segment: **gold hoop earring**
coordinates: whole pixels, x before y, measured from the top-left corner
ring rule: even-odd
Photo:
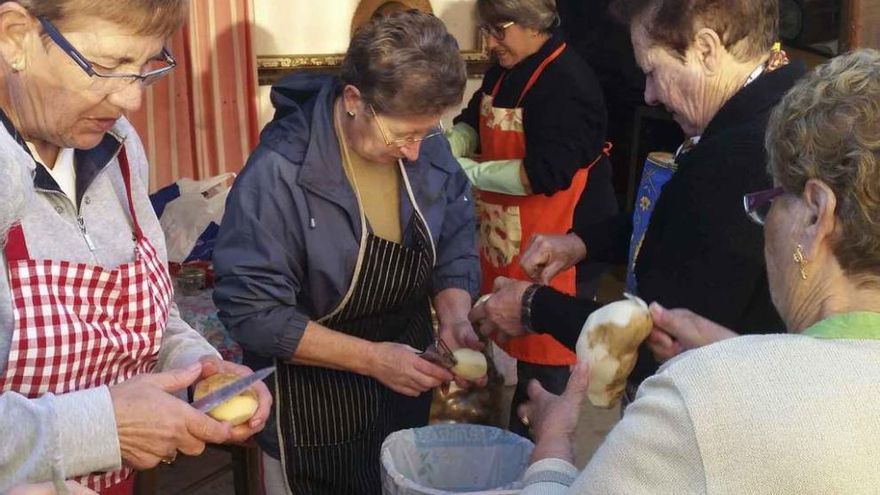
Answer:
[[[807,280],[807,275],[806,268],[808,261],[805,257],[802,245],[798,244],[794,253],[793,258],[795,262],[799,265],[799,269],[802,280]]]

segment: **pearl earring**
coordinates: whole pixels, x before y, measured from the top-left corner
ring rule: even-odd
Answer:
[[[24,68],[24,62],[20,59],[13,61],[11,64],[12,71],[15,73],[22,71]]]

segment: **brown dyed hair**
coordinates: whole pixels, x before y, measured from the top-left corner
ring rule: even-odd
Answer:
[[[457,42],[438,18],[415,9],[372,19],[357,30],[351,41],[341,67],[341,80],[358,88],[366,102],[373,105],[378,112],[396,116],[417,116],[438,114],[462,102],[466,80],[466,70]]]
[[[94,16],[131,29],[133,34],[140,35],[168,37],[184,24],[188,16],[190,0],[0,0],[0,3],[15,1],[24,7],[34,16],[44,16],[53,22],[63,23],[67,19],[76,16]]]
[[[769,173],[788,192],[800,195],[809,179],[819,179],[832,189],[837,199],[836,216],[841,227],[832,247],[837,260],[848,274],[880,275],[880,50],[864,49],[839,56],[816,68],[787,93],[770,117],[766,137]]]
[[[714,30],[719,36],[726,50],[739,60],[744,61],[750,60],[769,52],[777,39],[779,13],[778,0],[615,0],[611,6],[612,13],[621,21],[631,26],[638,22],[645,28],[647,33],[654,42],[683,57],[687,49],[691,45],[698,30],[705,27]]]

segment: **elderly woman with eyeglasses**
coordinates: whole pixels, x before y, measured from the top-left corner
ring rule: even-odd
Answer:
[[[580,223],[600,222],[618,211],[611,180],[611,169],[605,146],[607,114],[599,81],[589,66],[567,45],[560,30],[555,0],[478,0],[477,11],[483,35],[496,61],[448,134],[453,150],[478,192],[482,281],[481,294],[492,293],[495,277],[527,278],[518,261],[533,233],[565,234],[572,228],[576,210]],[[574,354],[548,334],[534,334],[499,343],[517,362],[519,382],[513,399],[515,405],[526,397],[525,386],[530,378],[537,378],[557,393],[565,387],[569,366],[575,362]],[[573,266],[551,281],[552,288],[571,295],[576,293],[576,272]],[[590,266],[585,273],[590,280],[581,295],[591,298],[595,293],[601,268]],[[511,430],[527,437],[528,430],[514,414],[510,419]]]
[[[389,432],[427,424],[433,388],[454,379],[453,373],[418,354],[435,341],[431,318],[432,301],[439,321],[439,335],[450,348],[480,346],[467,317],[479,283],[473,200],[469,183],[442,137],[441,114],[461,102],[467,74],[456,42],[438,18],[414,10],[375,18],[355,32],[343,62],[340,77],[303,74],[290,75],[275,85],[271,94],[277,116],[262,132],[261,141],[231,191],[214,255],[218,279],[215,297],[222,319],[244,349],[246,362],[277,365],[274,394],[279,406],[260,440],[268,494],[363,494],[380,492],[380,445]]]
[[[770,118],[766,135],[769,169],[775,188],[746,198],[747,213],[763,226],[770,293],[789,334],[736,337],[685,353],[669,362],[642,385],[635,400],[581,473],[571,465],[574,425],[589,382],[588,369],[580,364],[563,396],[552,396],[535,385],[531,401],[521,412],[530,415],[538,438],[522,495],[591,494],[675,494],[734,493],[739,494],[876,493],[880,480],[877,462],[880,451],[880,329],[880,117],[880,51],[862,50],[839,56],[814,70],[785,96]],[[666,310],[653,304],[652,311],[658,330],[692,341],[736,336],[733,332],[686,310]]]
[[[186,20],[189,3],[183,0],[122,0],[109,2],[31,0],[0,3],[0,240],[0,461],[0,493],[22,484],[50,481],[63,493],[69,477],[100,493],[124,494],[133,491],[133,471],[172,461],[178,452],[196,455],[210,442],[245,439],[263,426],[271,400],[267,387],[258,385],[262,406],[250,423],[233,428],[202,414],[174,395],[199,379],[217,372],[250,373],[246,367],[221,361],[217,352],[180,318],[173,300],[162,231],[148,199],[146,156],[137,135],[123,115],[139,107],[146,86],[175,68],[174,59],[165,47],[166,39]]]

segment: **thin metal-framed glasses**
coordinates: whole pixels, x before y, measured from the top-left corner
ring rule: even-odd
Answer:
[[[137,81],[145,86],[149,86],[167,74],[176,67],[177,62],[165,46],[158,57],[147,62],[147,70],[139,74],[132,73],[106,74],[96,70],[93,64],[67,40],[55,26],[45,16],[39,16],[39,20],[43,28],[52,41],[60,48],[88,75],[99,85],[120,89]]]
[[[381,119],[375,110],[371,103],[369,107],[382,137],[387,147],[403,147],[418,143],[444,134],[445,130],[441,120],[438,122],[438,126],[429,130],[427,134],[422,137],[390,138],[390,133],[384,125]]]
[[[743,206],[746,213],[751,220],[757,224],[763,226],[774,200],[786,192],[782,187],[776,187],[771,189],[751,193],[743,195]]]
[[[496,25],[488,24],[484,24],[479,27],[480,31],[484,36],[488,37],[490,36],[494,38],[499,41],[503,41],[505,37],[507,29],[515,24],[515,21],[509,21]]]

